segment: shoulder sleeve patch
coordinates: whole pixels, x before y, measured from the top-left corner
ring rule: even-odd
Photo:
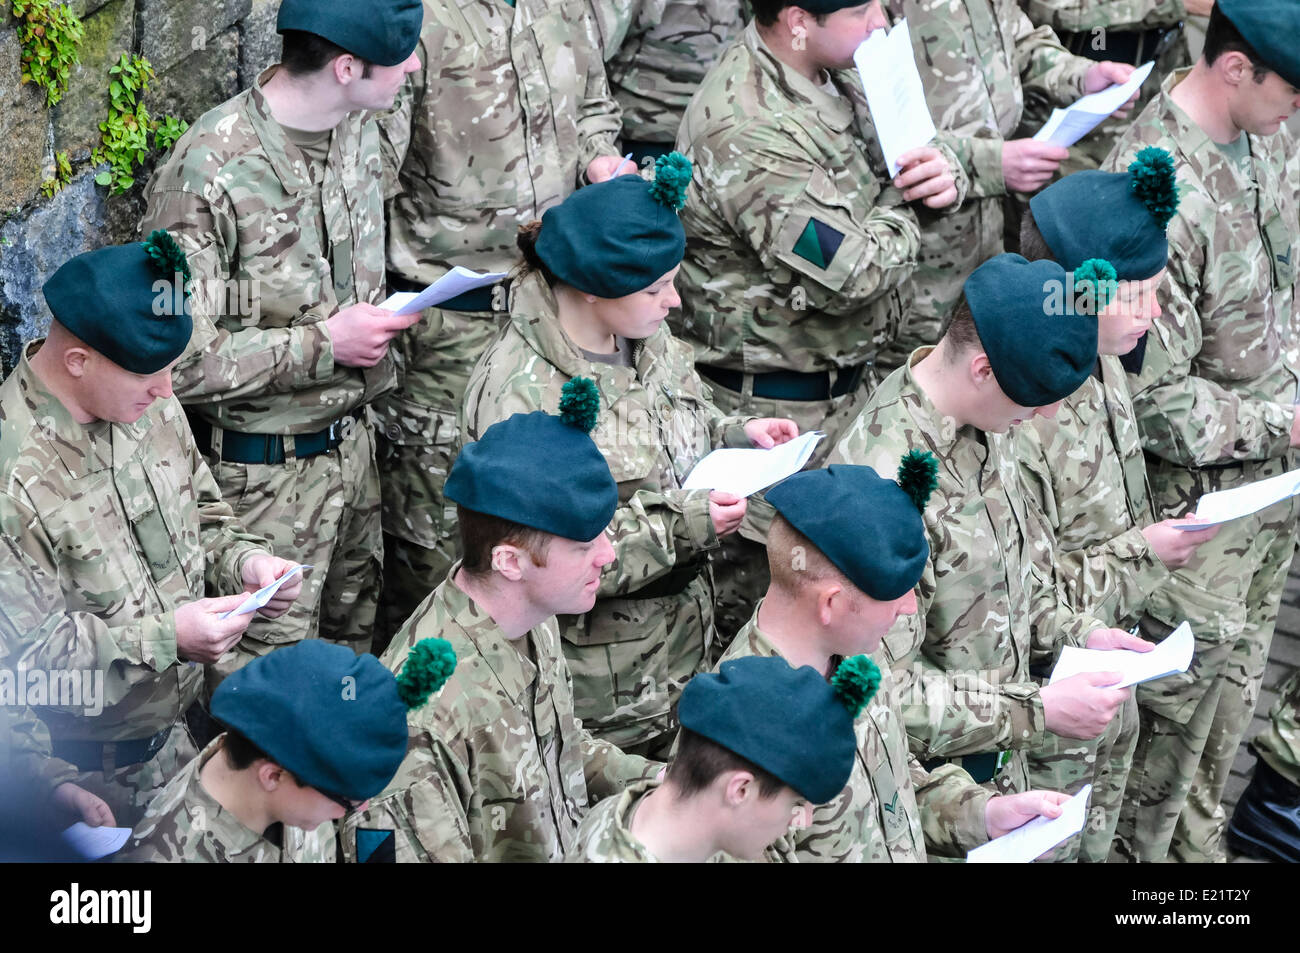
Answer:
[[[356,832],[357,863],[395,863],[395,831],[358,828]]]
[[[823,270],[829,267],[844,240],[843,233],[814,217],[809,219],[794,245],[791,251]]]

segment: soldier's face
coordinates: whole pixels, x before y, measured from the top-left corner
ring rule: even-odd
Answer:
[[[605,533],[585,543],[554,536],[546,551],[546,564],[543,568],[532,564],[527,574],[527,597],[533,604],[547,608],[554,614],[581,614],[590,610],[595,602],[603,568],[615,561],[614,549]]]
[[[103,356],[93,352],[85,365],[85,372],[81,380],[82,389],[81,402],[86,411],[97,419],[118,423],[134,423],[141,418],[156,399],[172,397],[171,364],[152,375],[141,375],[130,372]]]
[[[1272,135],[1300,109],[1300,90],[1292,86],[1277,73],[1269,71],[1261,82],[1255,83],[1249,74],[1236,88],[1231,107],[1233,121],[1236,126],[1253,135]]]
[[[386,110],[392,107],[396,96],[407,76],[420,68],[418,56],[414,52],[404,62],[395,66],[384,67],[371,64],[369,76],[355,81],[350,88],[352,103],[355,108],[370,110]]]
[[[631,340],[639,340],[651,336],[662,324],[671,310],[680,306],[681,300],[675,289],[674,282],[679,270],[680,264],[644,290],[616,299],[595,299],[593,311],[609,333]]]
[[[1163,268],[1158,274],[1142,282],[1130,281],[1120,282],[1116,296],[1098,316],[1099,334],[1099,354],[1120,355],[1129,353],[1149,330],[1152,324],[1162,313],[1157,297],[1157,290],[1167,271]]]
[[[845,620],[843,644],[837,646],[837,654],[849,655],[874,653],[879,647],[884,636],[901,616],[914,615],[917,610],[915,590],[910,590],[898,599],[887,601],[875,600],[860,592],[855,592],[850,602],[851,616]]]
[[[823,23],[819,25],[810,17],[805,27],[807,31],[806,42],[809,53],[822,69],[844,69],[853,67],[853,52],[876,30],[885,28],[886,20],[879,0],[872,2],[838,10],[826,16]]]
[[[985,432],[1002,434],[1036,416],[1053,418],[1060,409],[1062,401],[1040,407],[1029,407],[1017,404],[1005,395],[995,381],[992,381],[992,389],[981,394],[976,404],[972,407],[971,422],[976,428]]]
[[[747,801],[736,809],[736,822],[724,849],[730,854],[740,859],[756,861],[761,859],[765,849],[787,832],[798,811],[802,813],[806,800],[790,787],[784,787],[775,796],[765,799],[759,796],[758,785],[757,781],[749,786]]]

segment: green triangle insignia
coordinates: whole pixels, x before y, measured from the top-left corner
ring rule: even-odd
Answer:
[[[814,221],[811,217],[793,248],[793,252],[823,270],[828,266],[823,254],[821,245]]]

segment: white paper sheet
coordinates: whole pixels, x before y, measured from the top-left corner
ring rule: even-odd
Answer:
[[[1210,525],[1228,521],[1252,514],[1283,500],[1300,493],[1300,471],[1290,471],[1273,477],[1227,490],[1205,494],[1199,499],[1195,515],[1199,518],[1208,520]],[[1174,523],[1175,528],[1187,531],[1206,528],[1207,523]]]
[[[925,97],[922,83],[915,62],[908,24],[905,18],[887,32],[883,30],[874,31],[855,51],[854,58],[867,99],[876,133],[892,177],[899,173],[898,156],[907,151],[927,144],[934,138],[936,131]]]
[[[1016,829],[969,852],[967,856],[967,863],[1029,863],[1082,829],[1086,820],[1088,800],[1093,786],[1089,784],[1063,805],[1061,816],[1051,820],[1040,816]]]
[[[1075,144],[1115,111],[1123,106],[1140,87],[1150,73],[1154,65],[1153,60],[1137,68],[1128,81],[1082,97],[1064,110],[1054,109],[1048,120],[1033,138],[1067,148]]]
[[[408,315],[439,304],[466,292],[496,283],[505,277],[507,273],[476,273],[461,266],[457,266],[420,292],[399,292],[391,295],[378,306],[393,311],[398,315]]]
[[[221,614],[217,617],[222,619],[235,615],[240,615],[252,613],[265,606],[271,599],[283,584],[304,570],[314,568],[309,564],[301,564],[296,566],[271,583],[251,594],[235,609]]]
[[[79,821],[61,833],[65,842],[82,857],[88,860],[95,860],[117,852],[128,840],[132,829],[115,827],[91,827]]]
[[[1148,653],[1129,650],[1098,650],[1065,646],[1050,678],[1049,684],[1074,675],[1087,672],[1119,672],[1123,678],[1113,687],[1125,687],[1186,671],[1192,660],[1194,649],[1194,638],[1189,623],[1185,621]]]
[[[683,485],[684,489],[715,489],[745,498],[774,484],[800,470],[810,457],[817,444],[825,435],[820,431],[809,431],[781,445],[768,449],[749,449],[731,448],[716,450],[704,457],[688,475]]]

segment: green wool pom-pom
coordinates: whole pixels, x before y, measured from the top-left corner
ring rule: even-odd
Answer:
[[[410,651],[402,671],[397,677],[398,694],[408,709],[417,709],[423,706],[431,695],[441,689],[455,670],[457,662],[454,650],[449,641],[439,638],[426,638],[415,644]]]
[[[1084,289],[1091,285],[1095,299],[1095,312],[1106,307],[1118,287],[1118,273],[1110,262],[1104,259],[1093,258],[1085,260],[1073,273],[1074,281],[1076,289]]]
[[[923,513],[931,495],[938,487],[937,473],[938,469],[937,460],[933,453],[912,448],[903,458],[897,471],[897,481],[902,489],[907,493],[919,511]]]
[[[166,230],[158,229],[152,232],[144,242],[144,250],[151,260],[161,278],[170,279],[178,273],[183,277],[183,293],[187,298],[190,294],[189,283],[192,278],[186,255],[174,238]]]
[[[591,379],[580,376],[571,379],[563,385],[559,408],[561,420],[566,424],[576,427],[585,433],[589,433],[595,428],[600,410],[600,399],[597,387]]]
[[[1161,229],[1165,229],[1176,212],[1179,202],[1174,161],[1170,153],[1157,147],[1146,147],[1139,152],[1129,167],[1130,189],[1152,214]]]
[[[674,210],[679,210],[685,205],[687,188],[692,178],[692,162],[680,152],[672,152],[655,162],[655,178],[651,188],[651,196],[660,203]]]
[[[877,693],[881,680],[881,673],[875,663],[866,655],[857,655],[845,659],[841,662],[831,680],[832,689],[854,719]]]

